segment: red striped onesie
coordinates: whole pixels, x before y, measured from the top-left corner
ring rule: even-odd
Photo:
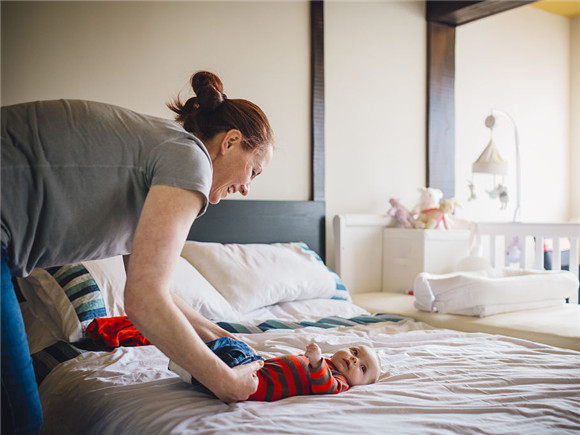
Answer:
[[[262,369],[257,372],[259,383],[257,391],[247,399],[249,400],[264,401],[274,401],[293,396],[299,395],[322,394],[334,394],[348,390],[349,386],[344,376],[337,371],[329,359],[323,359],[318,369],[312,369],[307,358],[303,355],[296,356],[287,355],[266,360]]]

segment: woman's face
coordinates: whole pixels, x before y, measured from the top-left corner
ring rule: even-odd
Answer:
[[[209,198],[210,203],[215,204],[229,195],[238,192],[245,196],[249,192],[252,181],[256,177],[268,166],[271,160],[273,152],[273,148],[270,144],[266,148],[256,149],[251,151],[247,151],[242,148],[241,140],[241,136],[237,130],[230,130],[223,137],[219,145],[219,150],[216,156],[212,159],[213,165],[213,180]]]

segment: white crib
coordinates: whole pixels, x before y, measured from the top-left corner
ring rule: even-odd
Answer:
[[[539,269],[544,269],[544,242],[550,240],[552,244],[552,269],[561,269],[561,253],[569,248],[570,270],[578,278],[580,223],[559,223],[545,224],[523,223],[479,223],[470,230],[410,230],[389,228],[392,220],[386,215],[356,214],[345,214],[334,217],[335,255],[335,269],[349,290],[355,303],[372,312],[384,312],[405,315],[441,328],[506,335],[562,347],[580,350],[580,307],[577,294],[559,306],[503,313],[481,318],[459,315],[426,312],[418,310],[414,305],[414,296],[408,294],[412,283],[394,290],[389,285],[393,280],[394,274],[401,274],[408,281],[413,272],[423,267],[438,269],[426,271],[434,273],[448,273],[453,271],[454,262],[471,254],[474,246],[496,268],[509,267]],[[513,236],[518,238],[520,253],[515,264],[506,258],[506,249],[513,240]],[[434,248],[416,251],[411,245],[424,243]],[[393,245],[397,246],[398,258],[393,261]],[[388,264],[395,265],[389,270],[385,268]],[[427,261],[431,257],[436,261]]]
[[[401,229],[394,231],[400,235],[425,234],[428,240],[439,240],[437,256],[439,260],[445,256],[445,263],[439,262],[433,270],[425,270],[434,273],[448,273],[453,271],[454,262],[475,252],[487,259],[494,268],[515,267],[540,270],[544,269],[544,241],[552,241],[552,270],[559,270],[562,266],[561,258],[565,247],[569,252],[570,271],[578,277],[579,273],[580,223],[511,223],[487,222],[473,225],[471,230],[411,230]],[[388,254],[385,238],[392,221],[388,216],[368,214],[345,214],[334,217],[335,257],[335,268],[351,292],[356,293],[387,291],[386,283],[389,278],[382,275],[386,265],[384,259]],[[506,252],[514,240],[516,237],[519,251],[516,262],[510,261],[510,257]],[[449,252],[444,249],[446,240],[457,240],[458,236],[466,241],[463,245],[453,244],[453,252]],[[405,266],[404,261],[395,266],[402,270]],[[578,294],[569,303],[578,304]]]
[[[562,255],[564,244],[568,245],[570,270],[578,277],[580,224],[576,223],[521,223],[517,222],[505,223],[497,223],[490,222],[476,224],[476,242],[483,246],[488,245],[485,253],[494,267],[502,267],[507,265],[506,256],[502,254],[512,242],[512,237],[517,237],[521,246],[520,247],[519,265],[523,268],[544,269],[544,242],[548,240],[553,241],[552,254],[552,264],[551,269],[559,271],[562,267]]]

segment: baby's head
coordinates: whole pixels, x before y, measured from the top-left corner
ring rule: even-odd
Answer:
[[[377,381],[380,373],[380,361],[376,352],[368,346],[364,345],[356,345],[349,348],[340,349],[331,356],[331,361],[339,372],[345,376],[347,381],[350,386],[371,384]]]

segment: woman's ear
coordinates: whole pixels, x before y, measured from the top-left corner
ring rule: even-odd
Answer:
[[[234,147],[238,144],[241,144],[242,136],[241,132],[237,129],[228,130],[222,140],[220,148],[223,153],[230,149]]]

